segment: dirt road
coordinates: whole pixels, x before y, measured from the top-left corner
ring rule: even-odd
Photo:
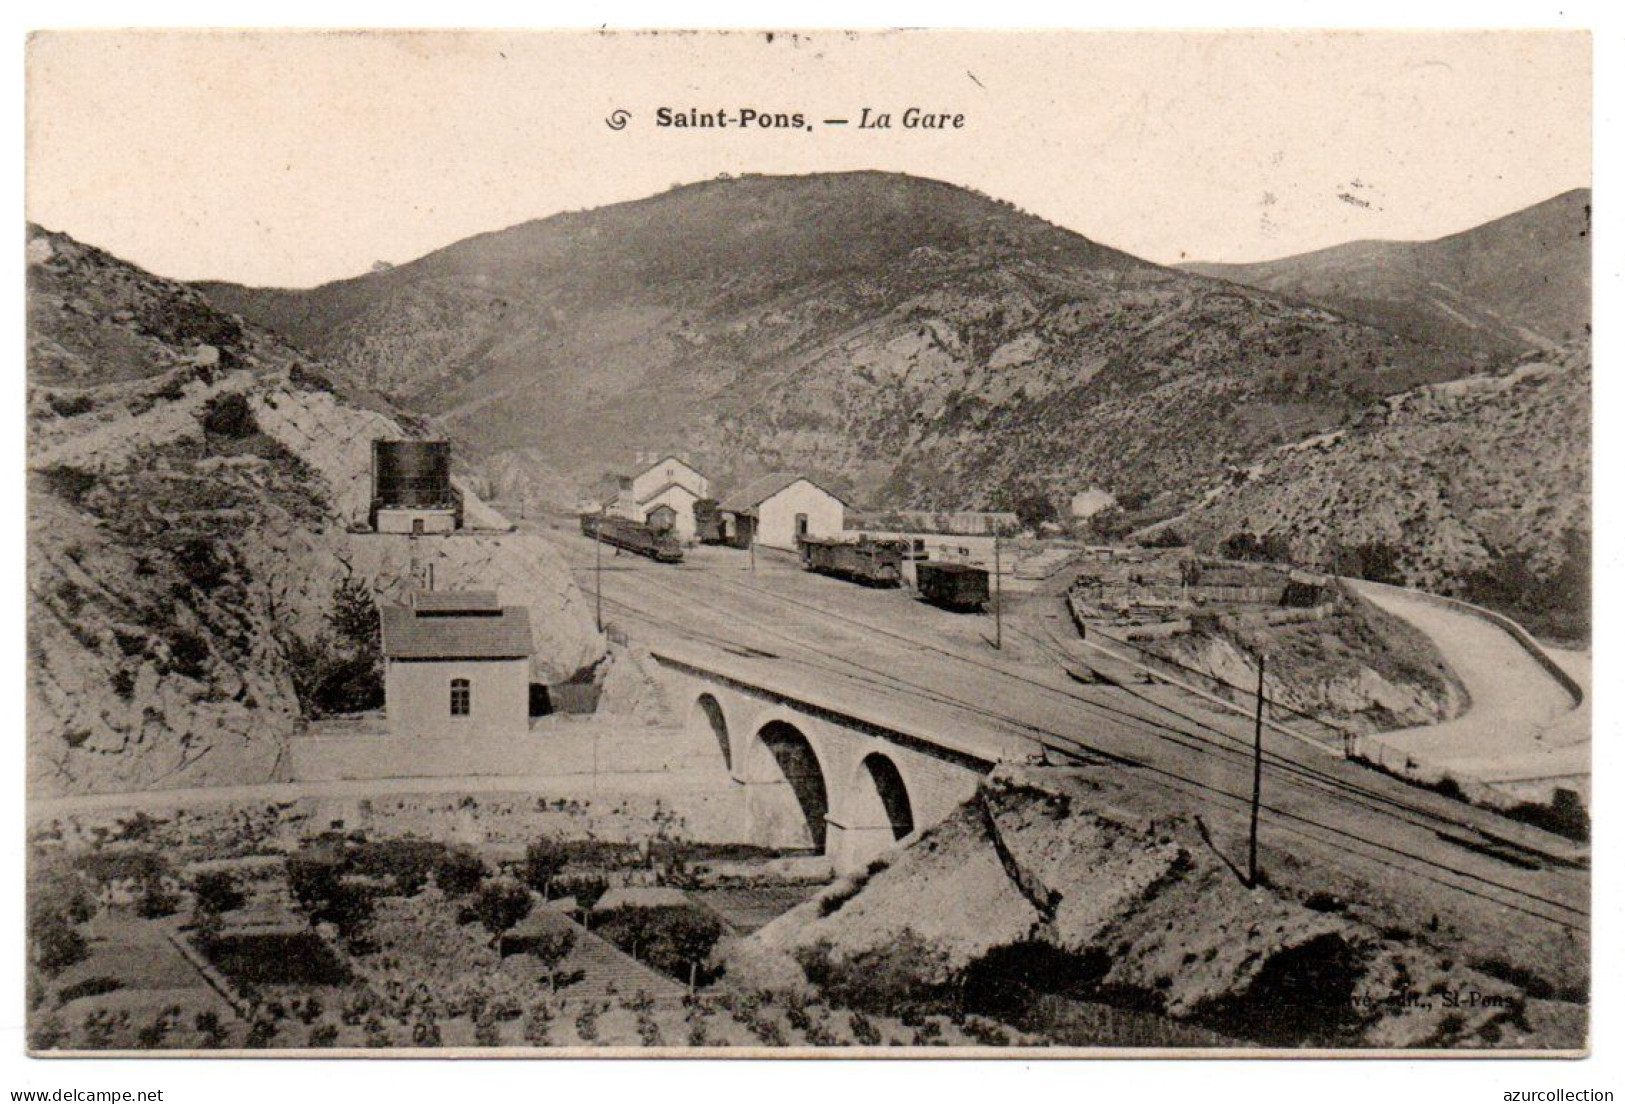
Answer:
[[[1489,621],[1398,590],[1355,583],[1361,594],[1379,607],[1413,624],[1430,638],[1468,690],[1471,702],[1465,714],[1446,722],[1385,733],[1378,738],[1384,745],[1422,759],[1458,778],[1512,784],[1544,779],[1565,779],[1589,789],[1590,735],[1585,703],[1576,704],[1572,696],[1511,634]]]

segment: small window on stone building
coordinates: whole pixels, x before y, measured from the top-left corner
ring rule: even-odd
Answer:
[[[450,715],[455,716],[469,716],[471,711],[471,688],[469,679],[458,678],[450,681]]]

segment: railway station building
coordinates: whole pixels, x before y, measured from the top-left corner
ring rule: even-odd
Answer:
[[[798,473],[774,473],[759,479],[724,499],[719,505],[729,542],[738,547],[748,547],[753,541],[765,547],[795,551],[798,537],[837,538],[844,532],[846,504],[842,499]]]
[[[670,529],[679,540],[690,543],[696,536],[695,503],[712,495],[709,478],[679,457],[666,455],[633,475],[619,477],[619,485],[614,496],[608,503],[608,512],[655,528]]]
[[[488,738],[525,735],[529,730],[530,690],[530,658],[534,650],[527,608],[501,605],[494,591],[420,591],[412,593],[407,604],[381,607],[382,648],[385,666],[386,720],[391,736]]]

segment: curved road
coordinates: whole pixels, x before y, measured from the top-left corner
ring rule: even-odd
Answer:
[[[1465,714],[1445,722],[1384,733],[1375,740],[1457,776],[1496,784],[1542,779],[1584,780],[1583,789],[1589,791],[1590,733],[1585,704],[1576,705],[1568,691],[1505,630],[1468,612],[1443,607],[1402,590],[1354,584],[1364,598],[1426,633],[1464,684],[1472,700]]]

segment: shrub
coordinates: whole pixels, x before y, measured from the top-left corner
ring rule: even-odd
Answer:
[[[179,897],[162,879],[154,878],[144,883],[135,905],[137,914],[145,918],[156,918],[172,915],[179,906]]]
[[[63,913],[49,912],[35,918],[30,927],[34,962],[46,976],[53,976],[85,957],[89,950],[85,938]]]
[[[123,988],[124,983],[119,979],[106,975],[87,978],[74,984],[61,987],[57,995],[58,1003],[65,1004],[89,996],[103,995]]]
[[[245,896],[232,875],[223,871],[201,873],[193,880],[192,889],[196,909],[203,913],[219,914],[240,908],[245,902]]]
[[[576,939],[574,931],[564,926],[539,933],[531,942],[530,952],[538,961],[548,981],[550,990],[557,992],[558,968],[574,947]]]
[[[248,1049],[263,1049],[271,1047],[279,1030],[275,1021],[267,1017],[259,1017],[253,1021],[244,1039],[243,1046]]]
[[[252,437],[259,432],[259,427],[247,398],[241,392],[232,392],[212,398],[201,413],[200,420],[205,431],[211,435],[240,440]]]
[[[502,1041],[498,1019],[494,1013],[487,1011],[476,1018],[474,1034],[476,1045],[484,1047],[491,1047],[500,1046]]]
[[[224,1046],[229,1036],[228,1032],[217,1013],[210,1011],[196,1013],[194,1020],[194,1028],[198,1036],[198,1046],[202,1049],[218,1049]]]
[[[545,1046],[549,1044],[553,1012],[550,1004],[545,1001],[535,1001],[526,1012],[523,1027],[523,1034],[526,1041],[536,1046]]]
[[[442,1041],[441,1030],[431,1014],[426,1012],[412,1024],[412,1045],[419,1047],[439,1047]]]
[[[436,884],[448,897],[465,897],[477,891],[487,875],[486,866],[478,856],[464,850],[451,850],[444,853],[436,864],[434,876]]]
[[[853,1011],[850,1015],[850,1027],[855,1040],[859,1045],[868,1046],[878,1046],[884,1041],[880,1032],[867,1015],[860,1011]]]
[[[608,890],[608,882],[603,876],[594,874],[580,874],[555,877],[551,883],[554,898],[574,897],[578,908],[590,911]]]
[[[400,893],[406,896],[414,896],[426,885],[438,862],[446,851],[445,845],[435,841],[399,838],[363,843],[351,855],[351,866],[358,873],[374,877],[388,877]]]
[[[680,906],[643,907],[629,906],[610,911],[599,925],[599,934],[659,970],[694,985],[701,981],[701,970],[724,931],[722,923],[711,915],[692,908]]]
[[[533,905],[531,893],[525,886],[506,879],[498,879],[487,883],[476,893],[474,904],[474,911],[483,926],[491,933],[493,944],[529,914]]]
[[[823,941],[798,952],[797,957],[809,980],[832,1002],[889,1015],[910,1013],[942,1003],[952,986],[953,979],[944,950],[909,929],[884,947],[871,948],[844,959],[834,958],[830,945]]]
[[[527,845],[523,876],[525,883],[545,898],[550,898],[553,881],[564,869],[568,860],[568,850],[557,840],[551,837],[543,837]]]

